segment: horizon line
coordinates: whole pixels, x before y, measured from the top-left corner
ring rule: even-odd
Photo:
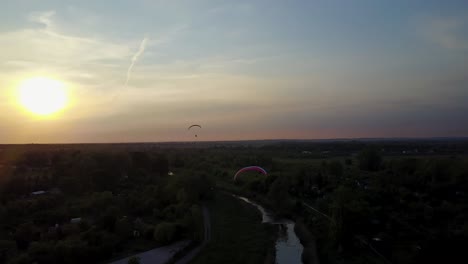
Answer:
[[[366,137],[334,138],[290,138],[256,139],[248,139],[234,140],[230,139],[226,140],[206,140],[188,141],[190,140],[182,141],[144,141],[100,142],[79,142],[57,143],[33,143],[35,142],[27,143],[0,143],[0,146],[9,145],[79,145],[120,144],[163,144],[186,143],[216,143],[220,142],[224,143],[244,142],[261,141],[357,141],[380,140],[384,141],[393,140],[448,140],[468,140],[468,136],[435,136],[433,137]]]

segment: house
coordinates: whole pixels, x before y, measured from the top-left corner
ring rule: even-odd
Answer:
[[[69,223],[76,224],[80,223],[82,219],[81,218],[81,217],[77,218],[73,218],[69,221],[71,222]]]
[[[31,193],[31,195],[35,196],[40,195],[46,194],[48,192],[41,190],[40,191],[36,191]]]

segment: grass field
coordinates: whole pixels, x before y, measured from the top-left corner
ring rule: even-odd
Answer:
[[[255,208],[227,194],[217,192],[214,200],[209,205],[212,226],[211,233],[211,240],[208,244],[191,263],[194,264],[237,263],[248,264],[273,263],[274,246],[276,235],[276,227],[266,224],[261,224],[261,215]]]

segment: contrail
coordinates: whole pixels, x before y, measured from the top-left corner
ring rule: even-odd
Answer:
[[[139,58],[143,53],[145,49],[148,38],[146,37],[144,37],[144,38],[140,44],[139,50],[136,52],[132,58],[131,63],[127,71],[127,75],[125,83],[125,85],[126,87],[128,83],[130,78],[132,69]]]

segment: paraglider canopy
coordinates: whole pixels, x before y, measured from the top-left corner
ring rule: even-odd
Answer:
[[[197,124],[195,124],[190,126],[189,125],[188,130],[189,130],[193,127],[197,127],[201,128],[201,126]]]
[[[248,166],[246,167],[245,167],[236,172],[236,174],[234,176],[234,180],[236,180],[238,175],[244,172],[249,171],[256,171],[262,173],[260,174],[268,175],[265,169],[262,168],[258,166]]]
[[[190,130],[191,128],[196,127],[201,128],[201,126],[197,124],[192,124],[194,125],[189,126],[187,130]],[[196,137],[198,137],[196,133],[195,136]]]

